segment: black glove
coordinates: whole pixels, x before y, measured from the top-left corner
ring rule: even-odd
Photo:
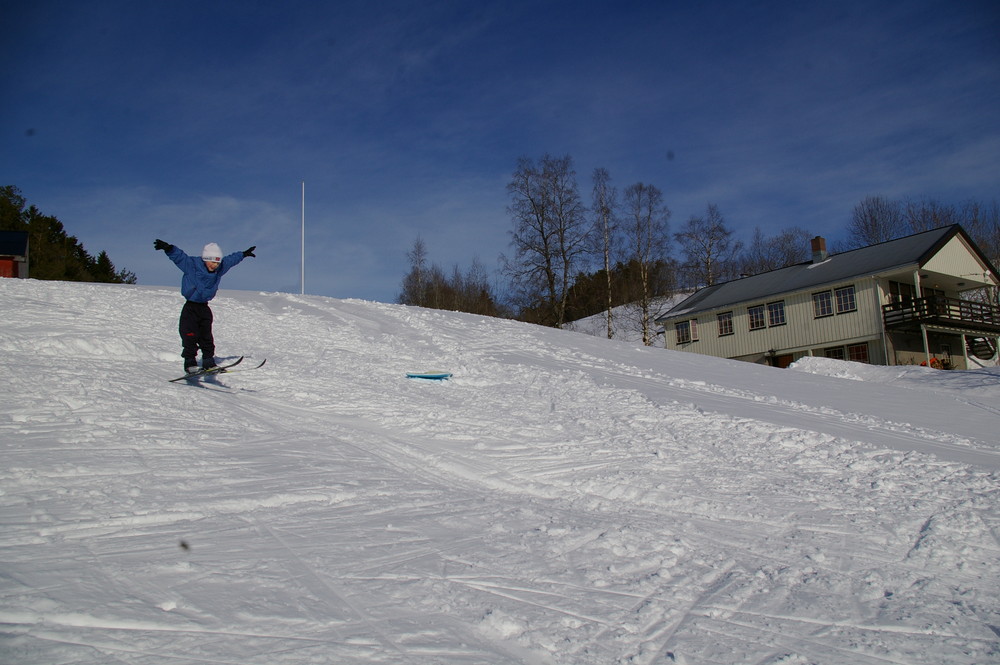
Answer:
[[[169,252],[173,249],[173,245],[159,239],[156,239],[154,243],[154,249]]]
[[[256,248],[256,246],[253,246],[243,252],[243,256],[246,257],[255,257],[254,251]]]

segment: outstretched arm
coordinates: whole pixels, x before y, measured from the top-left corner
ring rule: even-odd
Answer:
[[[257,246],[253,246],[248,249],[241,251],[237,251],[225,256],[222,262],[216,271],[220,276],[228,272],[228,270],[242,262],[246,257],[255,257],[254,251]]]
[[[160,239],[156,239],[154,243],[154,249],[164,251],[170,260],[174,262],[181,270],[186,270],[186,264],[190,262],[190,258],[179,248]]]

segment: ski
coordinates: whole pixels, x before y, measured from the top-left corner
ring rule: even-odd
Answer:
[[[225,365],[218,365],[212,368],[199,370],[198,372],[190,373],[174,379],[168,380],[171,382],[178,382],[183,380],[197,378],[208,375],[226,372],[228,369],[240,364],[243,360],[245,356],[241,356],[233,362]]]
[[[249,371],[261,368],[266,363],[266,359],[259,364],[255,366],[246,366],[239,369],[231,370],[228,369],[218,373],[237,373],[242,372]]]

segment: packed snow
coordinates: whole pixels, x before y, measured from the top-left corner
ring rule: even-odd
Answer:
[[[782,664],[983,664],[1000,660],[1000,370],[953,371],[861,365],[811,358],[781,370],[506,321],[388,304],[274,293],[224,292],[213,302],[219,361],[244,354],[264,368],[178,384],[167,382],[183,373],[176,322],[182,302],[176,288],[61,283],[0,279],[0,343],[4,396],[0,403],[0,663],[73,665],[256,664]],[[407,371],[451,371],[447,381],[406,379]]]

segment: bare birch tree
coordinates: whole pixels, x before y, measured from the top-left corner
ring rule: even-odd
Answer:
[[[540,313],[540,323],[558,327],[564,323],[568,295],[572,279],[585,255],[587,234],[584,211],[579,194],[570,156],[558,158],[545,154],[537,165],[529,158],[521,158],[508,186],[512,201],[508,209],[514,223],[512,234],[513,258],[502,257],[505,272],[511,277],[522,309],[534,309]]]
[[[917,233],[964,222],[963,215],[954,205],[944,204],[936,200],[926,199],[909,200],[904,203],[893,202],[894,205],[899,207],[903,217],[905,230],[901,235]]]
[[[810,240],[813,236],[800,227],[792,227],[781,230],[777,235],[766,237],[758,226],[754,232],[752,241],[739,258],[739,275],[753,275],[778,269],[808,260],[810,252]]]
[[[670,211],[663,202],[662,194],[658,188],[640,182],[630,186],[624,191],[623,226],[628,260],[636,266],[638,274],[637,298],[628,306],[636,312],[644,345],[651,345],[655,337],[653,322],[656,314],[653,310],[654,297],[661,294],[654,293],[654,271],[665,262],[668,252],[668,222]]]
[[[674,234],[674,238],[682,248],[684,257],[682,268],[687,286],[694,287],[710,286],[738,275],[736,259],[742,249],[742,243],[732,238],[733,231],[726,226],[725,221],[716,205],[709,203],[705,217],[692,216],[681,230]]]
[[[427,286],[429,281],[426,245],[419,235],[415,240],[412,249],[406,253],[410,264],[410,271],[403,277],[402,290],[398,298],[399,304],[416,305],[424,305],[426,301]]]
[[[962,207],[961,222],[963,226],[979,247],[995,267],[1000,266],[1000,205],[995,200],[986,204],[978,202],[969,202]]]
[[[907,235],[912,227],[908,224],[901,205],[898,201],[890,200],[880,196],[868,196],[852,209],[851,218],[847,229],[848,233],[846,249],[853,249],[881,243]]]
[[[617,189],[610,184],[611,177],[605,168],[597,168],[593,175],[592,207],[595,253],[602,257],[606,283],[606,291],[605,295],[607,336],[610,340],[614,336],[613,319],[613,280],[612,269],[618,229],[618,214]]]

